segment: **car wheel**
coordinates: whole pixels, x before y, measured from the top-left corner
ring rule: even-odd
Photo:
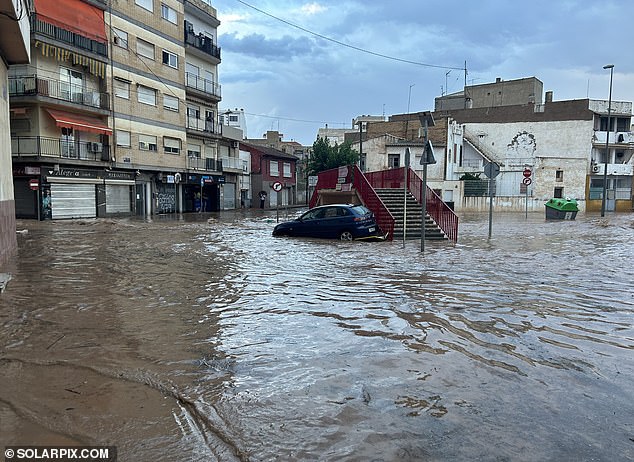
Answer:
[[[342,231],[340,235],[340,240],[345,241],[352,241],[353,239],[352,233],[349,231]]]

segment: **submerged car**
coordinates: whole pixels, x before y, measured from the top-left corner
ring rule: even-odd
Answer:
[[[291,221],[278,224],[273,231],[273,236],[297,236],[348,240],[368,238],[380,238],[381,234],[373,213],[363,205],[334,204],[316,207],[306,212],[296,219]]]

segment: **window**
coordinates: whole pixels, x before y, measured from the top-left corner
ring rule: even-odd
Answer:
[[[145,9],[151,12],[153,12],[153,0],[135,0],[135,3]]]
[[[179,111],[179,102],[178,98],[170,95],[164,94],[163,97],[163,105],[164,109],[165,109],[177,112]]]
[[[564,188],[562,187],[555,187],[554,190],[554,198],[563,198],[563,192]]]
[[[238,115],[229,115],[229,122],[232,123],[238,123],[239,121]]]
[[[125,147],[129,147],[131,146],[130,139],[130,131],[116,130],[116,142],[117,146]]]
[[[142,56],[152,59],[155,59],[154,45],[150,43],[139,38],[137,38],[137,53]]]
[[[120,47],[127,49],[128,47],[128,36],[127,32],[124,31],[119,29],[113,28],[113,40],[114,44]]]
[[[398,154],[391,154],[389,155],[388,156],[388,168],[398,168],[400,165],[400,155]]]
[[[142,150],[153,151],[157,151],[157,138],[158,137],[154,136],[139,134],[139,149]]]
[[[130,82],[122,80],[115,78],[114,81],[114,90],[115,96],[120,98],[129,99],[130,97]]]
[[[201,149],[200,145],[187,144],[187,151],[188,157],[195,157],[200,158],[201,156]]]
[[[270,163],[270,176],[279,176],[279,168],[278,161],[275,161],[271,160]]]
[[[176,138],[165,137],[163,138],[164,144],[164,151],[165,153],[174,154],[178,155],[180,152],[181,144],[181,140]]]
[[[177,24],[177,14],[175,10],[164,4],[162,4],[161,7],[161,12],[162,18],[174,24]]]
[[[60,67],[60,85],[59,89],[61,98],[68,101],[83,103],[84,102],[83,81],[83,76],[80,72],[62,67]]]
[[[289,162],[284,162],[283,167],[283,176],[286,178],[290,178],[292,177],[291,168],[291,163]]]
[[[556,170],[556,182],[562,182],[563,180],[563,170]]]
[[[139,102],[145,104],[156,106],[156,90],[151,88],[140,85],[138,85],[137,93]]]
[[[178,56],[175,54],[166,50],[163,50],[162,55],[162,60],[163,64],[165,64],[171,67],[176,68],[178,67]]]

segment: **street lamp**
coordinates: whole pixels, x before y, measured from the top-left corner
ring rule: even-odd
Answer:
[[[612,88],[613,72],[614,64],[609,64],[604,66],[603,65],[603,69],[610,69],[610,84],[609,89],[608,112],[606,132],[606,137],[605,156],[604,161],[603,184],[602,202],[601,209],[601,217],[605,216],[606,203],[607,187],[607,175],[609,156],[609,139],[611,116],[611,102]]]

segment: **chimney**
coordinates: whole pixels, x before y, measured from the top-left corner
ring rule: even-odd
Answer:
[[[496,83],[501,83],[502,81],[503,80],[499,77],[496,78]]]
[[[552,103],[553,101],[553,91],[547,91],[545,94],[545,103]]]

